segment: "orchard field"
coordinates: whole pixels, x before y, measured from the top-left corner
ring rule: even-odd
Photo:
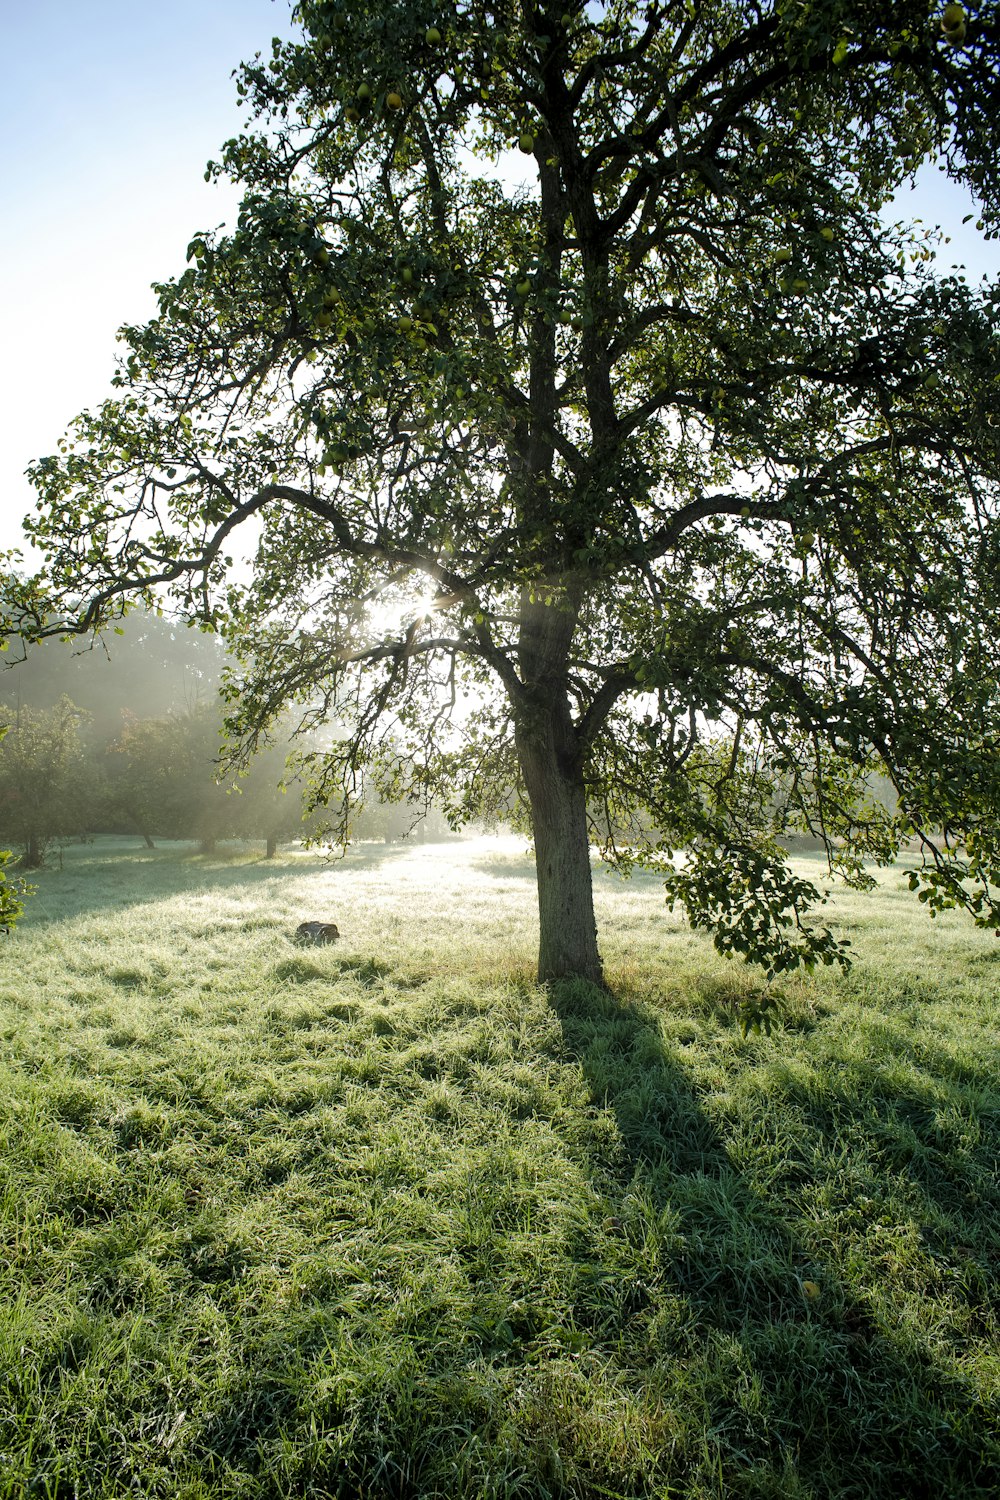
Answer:
[[[537,944],[533,863],[523,843],[514,838],[361,848],[339,863],[294,851],[267,862],[236,846],[210,859],[181,844],[148,851],[115,839],[67,849],[62,867],[41,872],[23,924],[0,947],[3,1113],[0,1285],[0,1495],[3,1499],[324,1500],[328,1497],[552,1497],[963,1500],[1000,1493],[1000,1098],[997,1014],[1000,944],[956,916],[930,921],[891,870],[872,896],[835,892],[825,914],[855,945],[854,969],[783,981],[774,1033],[744,1037],[737,1017],[758,982],[667,913],[655,879],[596,878],[601,941],[613,997],[578,983],[541,990],[531,980]],[[309,917],[336,921],[342,940],[322,949],[295,946],[294,927]]]

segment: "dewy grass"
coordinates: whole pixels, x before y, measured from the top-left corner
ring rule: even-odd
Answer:
[[[669,917],[654,880],[597,880],[602,936],[613,996],[568,983],[547,993],[530,982],[535,943],[533,868],[513,840],[363,851],[333,865],[300,853],[265,863],[240,852],[216,859],[107,841],[68,852],[64,870],[43,873],[27,921],[0,950],[3,1115],[0,1160],[0,1497],[78,1500],[131,1496],[213,1500],[345,1497],[778,1497],[958,1500],[1000,1492],[998,979],[1000,946],[955,918],[931,922],[906,900],[898,871],[870,898],[839,892],[827,910],[856,942],[853,972],[785,982],[781,1026],[771,1038],[743,1038],[734,1013],[758,982]],[[343,939],[328,948],[297,948],[294,927],[312,918],[337,921]]]

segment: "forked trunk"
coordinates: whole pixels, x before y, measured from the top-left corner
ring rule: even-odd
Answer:
[[[533,715],[531,723],[518,726],[516,734],[517,751],[530,803],[535,847],[540,934],[538,968],[539,982],[579,976],[601,986],[604,982],[595,919],[584,779],[572,743],[568,716],[555,703],[548,713]]]

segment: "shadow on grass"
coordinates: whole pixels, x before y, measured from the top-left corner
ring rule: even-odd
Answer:
[[[352,845],[345,855],[287,851],[270,860],[246,844],[220,844],[212,854],[201,853],[195,842],[164,842],[152,851],[124,838],[66,849],[61,867],[48,867],[30,874],[37,893],[28,898],[21,926],[43,925],[107,908],[130,909],[159,902],[171,895],[209,889],[222,894],[234,888],[264,888],[277,879],[330,872],[339,869],[352,873],[379,870],[410,854],[415,846],[409,843]]]
[[[649,1302],[679,1299],[673,1320],[652,1319],[649,1334],[656,1361],[675,1361],[678,1393],[699,1385],[716,1454],[721,1494],[738,1496],[920,1497],[924,1500],[968,1500],[1000,1494],[1000,1445],[995,1412],[961,1371],[962,1348],[948,1347],[943,1323],[925,1328],[886,1314],[887,1299],[851,1292],[841,1246],[808,1249],[789,1222],[844,1174],[845,1111],[808,1110],[809,1149],[798,1152],[791,1141],[785,1162],[769,1172],[739,1166],[740,1146],[713,1124],[681,1061],[665,1048],[653,1016],[587,984],[573,982],[553,987],[552,998],[567,1048],[583,1070],[596,1105],[613,1109],[623,1150],[618,1169],[602,1187],[624,1223],[639,1199],[651,1234],[660,1236],[659,1285]],[[998,1286],[983,1275],[970,1281],[971,1296],[985,1307]],[[872,1129],[871,1112],[857,1107],[853,1137]],[[883,1142],[871,1139],[867,1168],[878,1171]],[[973,1191],[969,1200],[968,1239],[983,1200]],[[929,1321],[941,1285],[923,1288]],[[921,1171],[917,1186],[924,1193],[944,1185]],[[954,1193],[946,1194],[952,1223],[961,1233]],[[903,1152],[893,1164],[897,1172],[913,1165]],[[895,1274],[890,1254],[881,1270],[887,1281]],[[863,1239],[867,1211],[862,1203],[857,1229]],[[903,1117],[914,1101],[899,1101]],[[988,1345],[986,1325],[977,1330]]]

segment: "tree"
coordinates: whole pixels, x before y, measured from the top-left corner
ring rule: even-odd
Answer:
[[[50,710],[19,709],[0,741],[0,823],[5,835],[20,847],[20,863],[29,870],[42,866],[48,848],[56,839],[87,832],[86,768],[79,735],[81,712],[66,697]]]
[[[842,956],[842,945],[806,915],[818,893],[788,870],[777,814],[821,835],[835,865],[854,881],[932,823],[948,833],[913,879],[932,909],[961,902],[985,925],[1000,922],[1000,783],[997,618],[999,290],[934,276],[931,242],[879,218],[893,191],[930,158],[976,189],[991,233],[1000,212],[999,8],[995,0],[942,16],[925,1],[787,0],[442,1],[304,0],[295,10],[303,34],[243,68],[237,85],[256,120],[212,168],[244,189],[235,229],[195,235],[184,272],[159,286],[159,315],[126,331],[118,394],[33,468],[43,508],[28,530],[48,562],[25,602],[25,629],[91,629],[162,590],[226,636],[240,664],[230,683],[230,732],[248,753],[291,702],[314,724],[334,715],[341,735],[318,769],[317,798],[353,784],[390,742],[420,790],[439,789],[461,819],[516,779],[530,816],[537,856],[541,979],[603,976],[592,904],[588,809],[599,809],[605,856],[660,865],[670,900],[772,971]],[[891,778],[899,806],[892,812],[867,792],[874,771]],[[251,582],[230,564],[244,531],[255,548]]]
[[[276,853],[278,842],[303,835],[303,798],[282,788],[289,748],[281,738],[265,748],[239,778],[225,771],[221,704],[205,702],[192,710],[144,719],[127,715],[118,738],[107,747],[106,800],[101,812],[102,826],[124,823],[138,831],[149,848],[156,838],[197,838],[204,852],[211,852],[220,838],[264,839],[269,858]]]
[[[5,868],[11,856],[9,850],[0,850],[0,932],[7,936],[23,912],[23,898],[26,888],[23,883],[11,883],[7,877]],[[0,728],[0,741],[6,732],[6,728]]]
[[[233,777],[220,776],[221,724],[218,704],[206,703],[186,712],[178,712],[150,719],[127,718],[119,737],[110,747],[109,806],[135,827],[149,847],[156,836],[172,839],[197,838],[204,852],[212,852],[219,839],[241,835],[239,801]]]

